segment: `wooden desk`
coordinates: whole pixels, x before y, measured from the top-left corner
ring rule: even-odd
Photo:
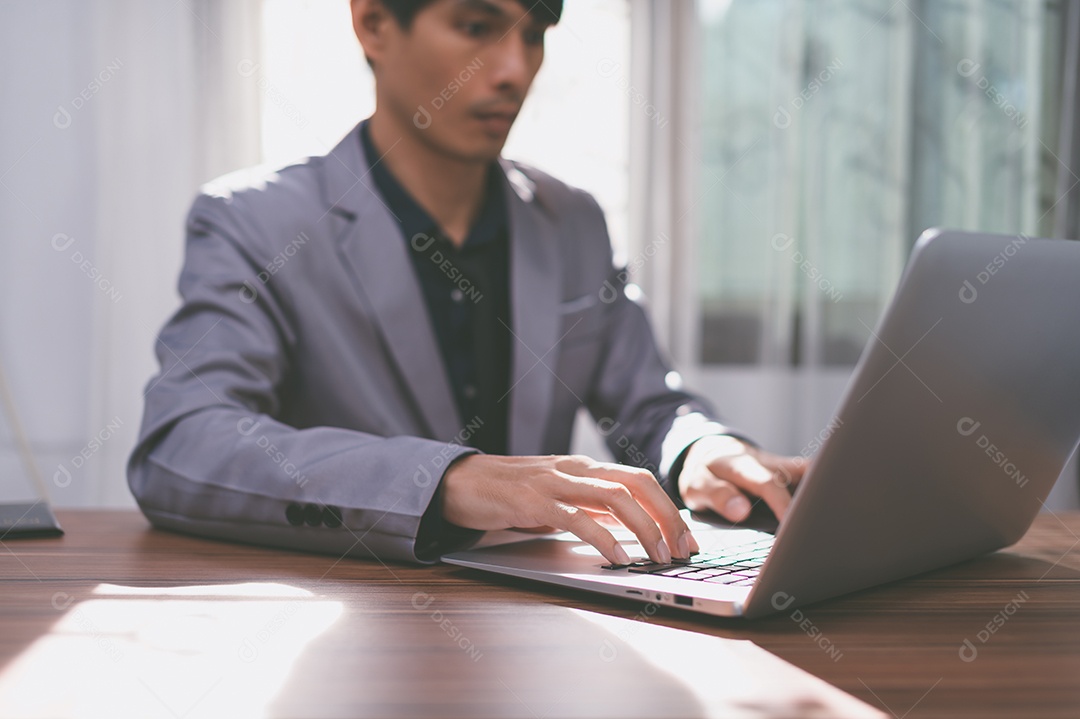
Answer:
[[[243,702],[230,715],[343,716],[701,716],[718,713],[620,643],[640,628],[642,638],[659,626],[751,642],[895,717],[1080,717],[1080,513],[1041,517],[1018,546],[949,569],[805,608],[799,616],[782,615],[754,621],[722,620],[483,575],[462,568],[391,565],[221,543],[152,530],[142,516],[132,511],[68,511],[57,513],[67,533],[65,538],[0,542],[0,701],[5,716],[20,714],[19,691],[52,693],[64,713],[92,716],[119,701],[103,678],[142,659],[146,645],[156,653],[154,674],[138,677],[142,696],[124,698],[146,712],[181,717],[202,716],[226,675]],[[745,716],[825,716],[774,704],[741,703]],[[240,670],[223,668],[222,659],[192,661],[207,644],[216,641]],[[589,617],[637,619],[631,630],[606,628]],[[708,641],[733,647],[727,666],[741,666],[745,643]],[[618,672],[602,674],[605,664],[617,659]]]

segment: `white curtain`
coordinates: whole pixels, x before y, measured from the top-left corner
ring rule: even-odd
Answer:
[[[182,257],[183,219],[199,185],[215,176],[259,161],[259,89],[250,75],[237,70],[242,60],[259,61],[259,0],[141,0],[54,1],[0,5],[0,48],[13,68],[0,87],[0,181],[0,229],[6,261],[0,264],[0,354],[35,455],[57,506],[131,506],[124,467],[142,417],[142,390],[156,368],[153,352],[156,333],[177,304],[175,286]],[[24,498],[28,485],[14,450],[10,429],[0,420],[0,499]]]

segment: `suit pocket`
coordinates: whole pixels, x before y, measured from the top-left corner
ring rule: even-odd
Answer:
[[[590,294],[563,302],[559,306],[560,324],[561,328],[559,346],[565,346],[585,342],[592,339],[599,339],[603,328],[603,313],[604,305],[600,302],[598,294]]]

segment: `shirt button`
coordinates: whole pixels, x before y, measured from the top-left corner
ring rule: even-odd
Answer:
[[[471,400],[476,397],[477,391],[474,385],[468,384],[463,389],[463,393],[466,398]]]
[[[450,294],[451,299],[456,303],[460,302],[464,299],[464,295],[462,291],[458,288],[454,288]]]

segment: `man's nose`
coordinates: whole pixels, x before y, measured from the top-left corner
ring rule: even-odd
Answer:
[[[530,50],[520,33],[511,31],[498,43],[491,55],[492,71],[492,81],[499,90],[512,90],[517,93],[523,94],[531,81],[533,72],[529,58]]]

